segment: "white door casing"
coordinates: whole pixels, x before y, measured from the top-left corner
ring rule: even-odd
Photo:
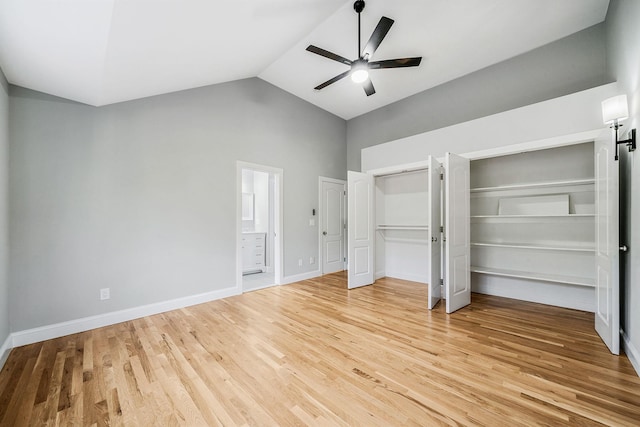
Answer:
[[[619,173],[618,162],[614,160],[615,148],[610,132],[604,132],[594,141],[595,191],[595,232],[596,240],[595,244],[596,256],[596,298],[595,329],[612,353],[618,355],[619,351],[620,334],[619,329],[619,244],[618,227],[619,223],[618,210],[618,195]]]
[[[444,228],[445,242],[445,276],[446,312],[451,313],[471,303],[470,261],[470,160],[451,153],[446,153],[444,166],[445,170],[444,180],[445,184],[445,215],[446,219]]]
[[[374,283],[374,245],[375,241],[373,220],[374,206],[374,179],[371,174],[348,171],[348,275],[348,288],[352,289]]]
[[[430,243],[430,247],[429,254],[430,260],[427,261],[430,265],[429,269],[430,273],[428,296],[428,308],[431,309],[441,300],[441,288],[440,284],[441,272],[441,244],[440,240],[441,210],[441,181],[440,177],[441,171],[441,165],[431,156],[429,156],[428,163],[428,192],[429,198],[428,205],[429,213],[428,236]]]
[[[327,274],[344,270],[345,248],[345,198],[346,184],[342,181],[321,179],[320,227],[322,274]]]

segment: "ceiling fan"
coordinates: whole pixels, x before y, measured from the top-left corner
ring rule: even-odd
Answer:
[[[359,0],[354,2],[354,9],[358,15],[358,58],[352,61],[346,58],[310,44],[305,50],[344,64],[350,66],[349,70],[334,77],[319,85],[313,89],[320,90],[336,82],[349,75],[351,75],[352,80],[357,83],[363,83],[363,87],[367,96],[373,95],[375,91],[374,87],[368,74],[368,70],[375,69],[409,67],[414,67],[420,64],[422,57],[401,58],[388,60],[374,61],[369,61],[390,29],[395,20],[383,16],[378,23],[369,40],[365,46],[364,50],[361,50],[360,29],[360,15],[365,6],[365,1]]]

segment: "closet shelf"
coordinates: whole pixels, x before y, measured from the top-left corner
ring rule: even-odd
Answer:
[[[595,214],[565,214],[563,215],[474,215],[470,216],[471,222],[478,223],[489,223],[512,222],[550,223],[557,222],[563,222],[567,221],[567,224],[578,221],[578,223],[585,224],[587,223],[592,224],[595,219]]]
[[[386,225],[379,225],[375,228],[378,230],[412,230],[425,231],[429,229],[428,225],[388,225],[384,224]]]
[[[530,189],[543,188],[547,188],[563,186],[580,185],[590,185],[595,183],[595,179],[579,179],[575,180],[570,180],[554,181],[533,183],[519,184],[499,186],[471,188],[470,193],[482,192],[486,192],[508,190]]]
[[[524,249],[543,250],[556,251],[579,252],[594,253],[595,249],[592,247],[567,247],[543,245],[527,244],[505,243],[492,243],[472,242],[471,245],[473,247],[486,247],[505,248]]]
[[[474,266],[470,266],[470,271],[476,273],[498,276],[518,278],[566,284],[588,287],[595,287],[595,280],[592,278],[579,277],[555,274],[551,274],[503,269]]]
[[[586,218],[591,217],[591,218],[595,217],[595,214],[565,214],[553,215],[537,214],[535,215],[472,215],[471,218],[537,218],[571,218],[584,217]]]

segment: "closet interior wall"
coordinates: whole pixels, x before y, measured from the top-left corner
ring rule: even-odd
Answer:
[[[376,259],[376,278],[391,277],[423,283],[428,283],[430,271],[428,259],[430,254],[428,233],[429,213],[428,169],[384,175],[375,177]]]
[[[590,311],[595,311],[595,183],[593,142],[571,145],[471,161],[471,257],[472,291]]]

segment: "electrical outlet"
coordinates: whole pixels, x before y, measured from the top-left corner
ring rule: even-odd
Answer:
[[[106,300],[110,299],[110,288],[104,288],[100,289],[100,300]]]
[[[298,266],[303,266],[303,260],[301,257],[298,261]]]
[[[315,262],[315,258],[314,257],[310,257],[309,259],[309,263],[312,264],[316,263]]]

